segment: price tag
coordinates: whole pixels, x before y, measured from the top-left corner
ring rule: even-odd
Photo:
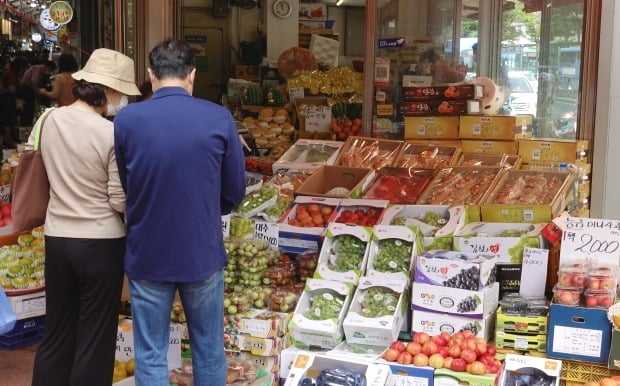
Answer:
[[[223,237],[226,238],[230,236],[230,228],[231,218],[230,214],[222,216],[221,215],[222,229]]]
[[[270,249],[278,249],[279,231],[279,227],[277,223],[273,223],[269,222],[256,220],[254,223],[254,238],[267,241],[270,245]]]
[[[529,283],[525,286],[521,286],[519,292],[521,296],[544,296],[547,271],[548,257],[549,251],[545,249],[533,248],[524,248],[521,276],[521,283]]]
[[[288,88],[289,96],[291,103],[294,103],[295,99],[300,98],[304,98],[305,96],[304,88],[302,87],[291,87],[293,88]]]
[[[595,261],[599,264],[610,264],[618,266],[620,261],[620,221],[614,220],[571,217],[567,217],[564,221],[560,254],[560,263],[563,264],[578,260]]]
[[[323,132],[329,131],[331,122],[331,108],[327,106],[307,106],[305,113],[305,131],[312,132],[318,131]]]
[[[8,185],[4,185],[0,186],[0,202],[2,202],[6,203],[10,202],[11,196],[11,186],[9,183]]]

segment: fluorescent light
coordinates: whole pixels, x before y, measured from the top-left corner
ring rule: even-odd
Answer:
[[[344,2],[344,0],[338,0],[336,4],[336,6],[339,6],[343,4]]]

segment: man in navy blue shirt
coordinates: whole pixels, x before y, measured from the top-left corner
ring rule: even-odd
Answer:
[[[244,157],[234,122],[230,112],[217,104],[191,97],[195,76],[195,61],[190,47],[181,40],[165,40],[153,48],[149,55],[149,76],[155,92],[150,100],[128,105],[115,117],[115,148],[120,178],[126,193],[127,250],[125,257],[125,269],[128,277],[133,319],[136,364],[135,375],[137,385],[168,386],[167,352],[169,341],[169,319],[175,291],[179,291],[186,315],[190,334],[195,385],[225,385],[226,371],[223,336],[223,268],[226,263],[221,227],[221,215],[229,213],[241,200],[245,192]]]

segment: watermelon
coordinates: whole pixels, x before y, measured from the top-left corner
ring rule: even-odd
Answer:
[[[344,117],[347,116],[347,103],[345,102],[338,102],[334,104],[333,104],[331,108],[332,112],[332,115],[336,118]]]
[[[264,96],[263,89],[259,86],[251,86],[246,90],[244,100],[245,100],[245,104],[250,105],[255,105],[260,106],[264,105]]]

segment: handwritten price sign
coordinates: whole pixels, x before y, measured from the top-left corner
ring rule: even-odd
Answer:
[[[267,241],[270,245],[270,249],[278,249],[279,235],[279,227],[277,223],[273,223],[262,221],[256,220],[254,223],[254,238]]]
[[[600,264],[612,264],[618,266],[620,263],[620,221],[614,220],[598,219],[567,217],[564,223],[562,237],[560,256],[560,261],[562,264],[577,260],[593,260]]]
[[[331,122],[331,108],[326,106],[307,106],[305,113],[305,130],[310,132],[319,131],[324,132],[329,131],[330,126]]]
[[[524,248],[521,278],[521,283],[527,282],[528,285],[520,287],[520,295],[525,296],[543,296],[545,291],[545,287],[547,271],[548,257],[548,249],[531,248],[527,247]]]

